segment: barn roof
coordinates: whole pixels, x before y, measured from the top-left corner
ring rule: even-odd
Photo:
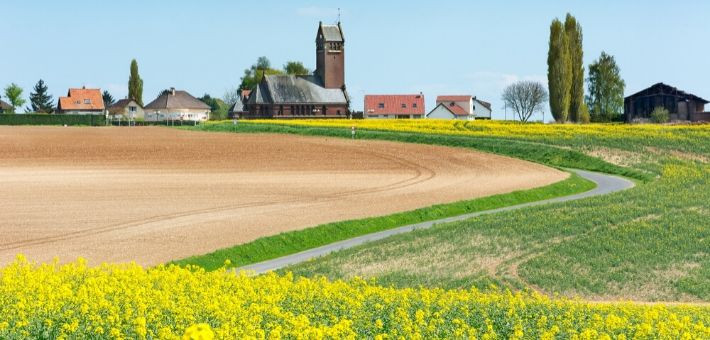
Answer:
[[[248,101],[249,104],[341,104],[346,105],[348,101],[345,91],[341,89],[330,89],[323,87],[318,77],[313,76],[275,75],[266,75],[250,95]]]
[[[635,99],[641,97],[647,96],[651,96],[661,94],[673,95],[681,98],[690,99],[702,102],[705,104],[710,103],[710,102],[702,98],[692,94],[687,93],[672,86],[660,82],[653,85],[643,90],[629,96],[625,99]]]

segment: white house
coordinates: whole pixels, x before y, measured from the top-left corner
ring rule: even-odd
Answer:
[[[184,120],[197,121],[208,120],[211,110],[210,106],[194,97],[187,92],[172,88],[164,92],[144,108],[146,121]]]
[[[454,119],[463,120],[486,119],[490,119],[491,115],[490,104],[483,101],[479,100],[472,96],[468,95],[442,95],[444,96],[437,96],[435,108],[426,115],[426,118],[437,119]]]
[[[492,113],[491,104],[487,102],[477,99],[475,96],[473,99],[473,112],[475,116],[475,119],[491,119]]]
[[[119,115],[123,119],[139,120],[143,120],[145,116],[143,107],[139,105],[136,101],[132,99],[126,98],[127,99],[122,99],[111,105],[108,109],[108,113],[111,118],[116,119]]]

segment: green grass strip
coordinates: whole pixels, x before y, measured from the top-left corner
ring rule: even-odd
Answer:
[[[261,238],[248,243],[218,250],[214,252],[171,262],[180,265],[197,265],[209,271],[224,267],[227,260],[231,262],[227,267],[238,267],[284,256],[343,240],[371,233],[394,228],[410,224],[439,219],[469,213],[525,203],[584,192],[594,188],[595,184],[573,173],[568,179],[547,186],[447,204],[442,204],[384,216],[337,222],[325,224],[314,227]],[[258,131],[243,131],[251,124],[240,124],[241,132],[256,132]],[[214,128],[223,125],[212,125],[207,128],[212,131],[221,131]],[[234,131],[233,127],[222,131]],[[265,132],[259,128],[258,132]]]

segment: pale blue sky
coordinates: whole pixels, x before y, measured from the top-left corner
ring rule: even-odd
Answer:
[[[432,109],[437,94],[471,94],[493,103],[495,119],[504,115],[500,94],[504,86],[517,79],[546,80],[546,56],[550,21],[571,11],[583,25],[586,66],[604,50],[617,58],[629,94],[661,81],[710,99],[710,1],[694,1],[530,1],[279,1],[52,1],[3,0],[0,4],[0,41],[4,50],[0,57],[0,86],[14,81],[24,88],[26,97],[38,79],[45,79],[54,97],[65,95],[68,87],[102,87],[120,99],[126,95],[130,59],[137,58],[144,83],[144,101],[151,101],[161,89],[173,86],[199,96],[205,93],[221,97],[226,89],[237,85],[244,69],[264,54],[278,67],[289,60],[301,60],[311,69],[315,66],[314,40],[318,22],[335,23],[339,6],[346,39],[346,82],[356,110],[362,110],[364,94],[425,92],[427,109]]]

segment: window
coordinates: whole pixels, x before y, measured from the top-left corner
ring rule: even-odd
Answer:
[[[417,108],[417,103],[413,103],[412,106],[413,108]]]
[[[137,111],[137,107],[135,106],[129,106],[129,112],[133,113]]]
[[[456,105],[455,102],[451,102],[450,105],[452,107]]]
[[[384,103],[378,103],[378,108],[382,109],[386,106],[385,105]]]
[[[407,108],[407,107],[406,103],[402,103],[401,106],[403,108]]]
[[[87,98],[88,99],[84,99],[84,104],[91,104],[91,100]]]

